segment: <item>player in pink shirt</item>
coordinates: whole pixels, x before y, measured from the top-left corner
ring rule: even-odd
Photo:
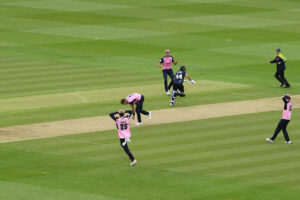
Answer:
[[[121,99],[121,104],[125,105],[130,104],[131,107],[133,112],[133,116],[132,119],[136,118],[135,117],[135,111],[137,114],[138,122],[135,124],[138,126],[142,125],[141,116],[141,112],[144,115],[148,115],[148,118],[150,121],[151,117],[151,112],[146,112],[148,111],[143,110],[143,103],[145,98],[144,95],[138,93],[134,93],[129,95],[125,98]],[[136,109],[134,108],[134,104],[136,104]]]
[[[282,118],[279,122],[274,134],[271,138],[266,138],[266,141],[273,143],[273,142],[276,138],[280,131],[282,130],[283,134],[285,138],[285,143],[287,144],[291,144],[291,141],[288,134],[287,129],[286,131],[287,126],[291,119],[292,106],[292,102],[291,98],[289,94],[283,96],[284,106],[282,114]]]
[[[151,117],[151,112],[150,112],[143,110],[143,106],[145,98],[144,95],[137,93],[133,93],[129,95],[124,99],[121,99],[121,104],[125,105],[130,104],[133,114],[132,118],[133,120],[135,116],[135,112],[136,112],[138,120],[139,121],[135,124],[138,126],[142,125],[141,112],[144,115],[148,115],[148,118],[150,121]],[[134,110],[134,104],[136,104],[136,108]]]
[[[162,68],[163,75],[164,79],[164,84],[165,90],[168,96],[170,93],[170,88],[171,88],[173,84],[174,74],[172,68],[172,62],[175,66],[177,63],[171,55],[170,57],[170,50],[166,49],[168,50],[165,50],[165,55],[160,61],[158,64],[159,67]],[[171,81],[169,85],[168,84],[167,77],[168,75],[171,79]]]
[[[118,135],[120,140],[120,143],[125,152],[128,156],[131,161],[130,166],[134,166],[137,162],[134,157],[130,151],[128,146],[127,143],[130,142],[131,133],[130,130],[130,124],[129,119],[132,114],[132,111],[128,110],[127,111],[121,110],[119,112],[115,112],[110,114],[110,117],[116,122],[116,126],[118,131]],[[119,113],[119,117],[114,116]],[[126,115],[125,117],[125,113],[129,113]]]

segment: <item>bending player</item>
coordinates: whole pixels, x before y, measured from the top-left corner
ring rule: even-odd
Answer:
[[[143,103],[145,98],[144,95],[136,93],[135,93],[128,95],[126,98],[122,99],[121,100],[121,104],[125,105],[130,104],[131,107],[133,112],[133,116],[132,119],[136,118],[135,117],[135,112],[137,113],[137,117],[138,121],[136,124],[138,126],[142,125],[141,116],[141,112],[144,115],[148,115],[148,118],[150,121],[151,117],[151,112],[146,112],[148,111],[143,110]],[[134,104],[136,104],[136,109],[134,108]]]
[[[280,131],[282,130],[285,139],[285,143],[287,144],[291,144],[291,140],[290,139],[287,130],[286,131],[287,126],[291,119],[292,106],[292,102],[291,98],[289,94],[288,94],[284,96],[283,96],[282,100],[284,101],[284,106],[282,114],[282,118],[279,122],[277,127],[272,137],[270,138],[266,138],[266,141],[273,143],[273,142],[276,138]]]
[[[125,152],[128,156],[131,161],[130,166],[134,166],[137,162],[134,157],[130,151],[128,146],[127,143],[130,142],[130,138],[131,136],[129,119],[132,114],[132,111],[128,110],[127,111],[121,110],[119,112],[115,112],[110,114],[110,116],[116,123],[117,128],[118,132],[119,140],[120,138],[120,143]],[[119,117],[114,116],[119,113]],[[129,113],[126,115],[125,117],[125,113]]]
[[[196,81],[192,80],[190,76],[186,73],[186,69],[185,66],[181,66],[179,71],[175,74],[173,86],[173,88],[171,100],[169,105],[172,106],[174,105],[175,101],[177,96],[183,97],[187,96],[184,93],[184,88],[183,83],[186,76],[190,81],[191,84],[194,84],[195,82]]]

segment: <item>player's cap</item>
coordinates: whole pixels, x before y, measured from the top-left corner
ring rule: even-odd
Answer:
[[[275,50],[278,52],[280,52],[282,50],[279,48]]]
[[[180,71],[186,71],[186,67],[184,66],[180,66]]]
[[[166,52],[164,53],[170,53],[170,50],[168,49],[164,51]]]

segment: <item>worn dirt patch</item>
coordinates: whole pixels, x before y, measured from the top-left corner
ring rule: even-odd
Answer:
[[[144,125],[166,124],[167,123],[179,122],[202,119],[221,117],[245,114],[264,112],[281,110],[283,105],[281,98],[265,98],[267,99],[262,99],[242,101],[213,104],[211,104],[187,107],[164,109],[152,111],[152,120],[148,120],[144,117],[143,121]],[[100,116],[98,117],[93,117],[58,121],[25,125],[0,128],[0,143],[16,141],[50,137],[99,131],[115,129],[115,125],[109,116]],[[300,95],[293,97],[293,108],[300,108]],[[136,126],[133,122],[131,126]]]

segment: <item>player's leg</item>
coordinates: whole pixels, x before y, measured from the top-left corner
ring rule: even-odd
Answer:
[[[280,74],[281,76],[281,70],[277,70],[274,76],[275,76],[275,77],[281,84],[281,88],[284,84],[284,82],[282,80]]]
[[[174,78],[174,74],[172,69],[170,69],[169,71],[168,69],[168,74],[171,79],[171,81],[168,86],[168,90],[170,90],[173,85],[174,81],[173,83]]]
[[[140,123],[141,124],[142,123],[141,118],[141,109],[139,103],[138,103],[136,107],[136,111],[138,123],[136,124]]]
[[[142,94],[141,100],[137,103],[136,110],[138,122],[137,125],[141,125],[142,121],[141,118],[141,114],[147,115],[150,116],[150,113],[147,111],[143,110],[143,107],[144,97]]]
[[[139,102],[140,106],[139,105],[140,109],[140,113],[142,113],[144,115],[148,115],[151,113],[145,110],[143,110],[143,104],[145,100],[144,94],[143,96],[142,94],[141,101]]]
[[[177,88],[178,90],[177,86],[178,88],[177,84],[173,84],[173,88],[171,96],[170,104],[168,105],[173,106],[174,104],[176,99],[177,93],[178,95]]]
[[[168,105],[173,106],[174,105],[176,98],[175,93],[177,92],[173,90],[171,94],[171,97],[170,104]]]
[[[120,139],[120,143],[123,149],[128,156],[131,161],[134,161],[135,160],[134,157],[129,149],[128,145],[127,144],[126,142],[125,144],[125,139]]]
[[[141,112],[143,115],[149,115],[149,112],[142,109]]]
[[[137,103],[136,108],[137,119],[138,121],[137,126],[139,122],[139,126],[142,122],[141,119],[141,113],[140,115],[142,108],[142,100],[143,102],[142,98],[141,96],[141,100]]]
[[[164,81],[164,83],[165,91],[168,92],[168,88],[167,75],[167,73],[168,75],[167,70],[162,70]]]
[[[285,84],[286,87],[290,87],[290,85],[286,79],[285,76],[284,70],[281,70],[280,75],[280,76],[282,80],[283,84]]]
[[[289,143],[290,141],[290,139],[288,133],[286,129],[289,122],[289,120],[284,120],[283,126],[282,129],[283,134],[286,142]]]
[[[183,97],[187,96],[184,94],[184,86],[182,83],[179,87],[180,94],[179,92],[178,96]]]
[[[284,121],[282,120],[280,120],[275,131],[273,135],[270,139],[270,140],[274,141],[279,133],[282,129]]]

